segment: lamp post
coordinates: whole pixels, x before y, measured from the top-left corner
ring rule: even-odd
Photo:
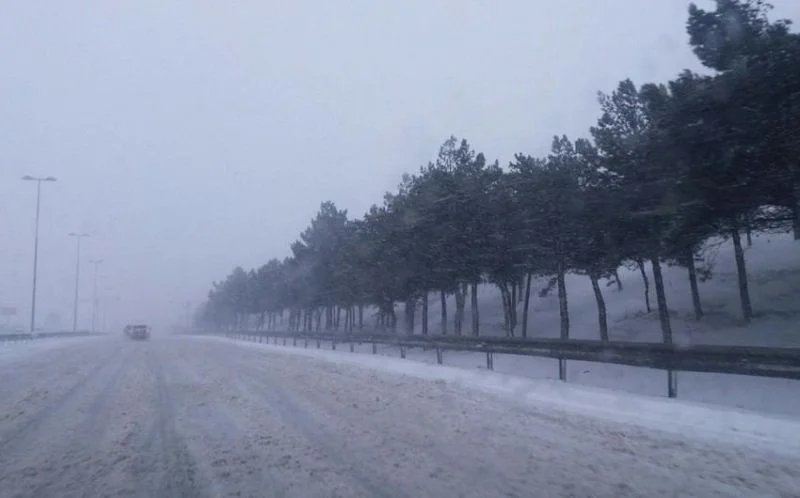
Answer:
[[[25,181],[33,181],[37,182],[36,208],[35,223],[34,250],[32,288],[31,317],[30,318],[30,333],[34,335],[35,329],[36,297],[37,274],[38,266],[38,238],[39,230],[40,208],[41,186],[41,182],[55,182],[57,179],[51,176],[45,177],[35,177],[28,175],[21,177]]]
[[[73,332],[77,331],[78,308],[79,292],[80,261],[81,238],[90,236],[86,233],[80,233],[70,232],[67,236],[75,237],[77,242],[76,261],[75,278],[74,299],[73,322]]]
[[[92,320],[91,331],[93,334],[96,330],[97,310],[98,299],[97,294],[97,289],[98,269],[103,260],[90,260],[90,263],[94,265],[94,276],[93,289],[92,312]]]

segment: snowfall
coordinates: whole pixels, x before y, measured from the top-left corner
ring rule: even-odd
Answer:
[[[0,344],[0,373],[16,382],[1,384],[0,441],[16,453],[0,451],[0,489],[54,493],[70,490],[74,497],[95,489],[134,495],[171,489],[199,496],[263,496],[265,492],[290,496],[800,496],[800,382],[717,374],[679,373],[679,400],[665,398],[666,376],[663,371],[574,361],[568,362],[569,382],[557,382],[555,361],[497,354],[493,371],[486,370],[484,355],[449,352],[438,366],[432,351],[410,350],[405,360],[390,346],[373,355],[370,345],[319,349],[236,341],[222,337],[164,337],[156,334],[149,343],[131,343],[118,337],[58,339]],[[674,327],[682,342],[799,347],[800,243],[785,235],[761,235],[745,252],[756,319],[748,326],[740,321],[733,254],[727,243],[717,247],[714,277],[700,285],[706,315],[700,322],[693,319],[685,269],[668,268],[666,282]],[[621,272],[623,288],[605,287],[613,340],[658,341],[659,331],[656,313],[644,313],[642,278],[633,270]],[[595,302],[587,277],[569,276],[568,287],[573,338],[596,338]],[[534,337],[556,336],[558,325],[557,297],[535,297],[531,325]],[[502,335],[499,295],[487,285],[479,294],[483,332]],[[435,330],[439,311],[431,298],[430,323]],[[85,412],[86,402],[103,409],[104,416]],[[154,446],[152,440],[167,423],[163,444]],[[91,445],[84,440],[91,432],[105,435]],[[172,474],[186,477],[180,483],[170,481]],[[155,461],[147,455],[160,446]]]

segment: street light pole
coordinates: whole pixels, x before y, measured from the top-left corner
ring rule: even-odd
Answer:
[[[86,233],[76,233],[72,232],[67,235],[72,237],[76,237],[77,242],[76,261],[75,279],[74,298],[73,323],[73,332],[77,331],[78,308],[79,288],[80,264],[80,259],[81,239],[90,235]]]
[[[57,181],[53,176],[43,177],[35,177],[27,175],[21,178],[25,181],[37,181],[36,207],[35,224],[34,249],[33,267],[32,288],[31,315],[30,320],[30,333],[34,335],[35,329],[36,297],[37,274],[38,266],[38,238],[39,230],[40,208],[41,185],[42,181],[51,182]]]
[[[91,330],[94,334],[96,330],[97,308],[98,303],[97,292],[97,287],[98,269],[103,260],[91,260],[90,263],[94,265],[94,274],[93,291],[92,314],[92,321]]]

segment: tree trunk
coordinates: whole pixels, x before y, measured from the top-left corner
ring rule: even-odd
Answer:
[[[428,315],[429,299],[429,295],[427,291],[423,293],[422,302],[421,316],[422,332],[423,335],[428,335],[429,331],[428,330]]]
[[[322,319],[323,310],[319,309],[316,312],[316,331],[319,333],[321,331]]]
[[[503,285],[503,289],[506,295],[506,302],[507,306],[506,313],[506,325],[508,334],[511,338],[515,336],[515,330],[517,322],[517,318],[516,309],[518,292],[517,291],[516,283],[512,282],[510,286],[506,284]]]
[[[478,288],[478,283],[474,281],[471,285],[471,310],[472,328],[472,332],[473,336],[479,336],[479,317],[478,298],[477,294]]]
[[[700,299],[694,254],[693,250],[689,249],[686,256],[687,260],[687,267],[689,276],[690,286],[695,316],[697,320],[701,319],[703,315],[702,307]]]
[[[406,333],[410,335],[414,334],[415,322],[416,299],[412,298],[405,301],[405,325]]]
[[[466,284],[458,284],[455,295],[456,301],[456,309],[454,319],[454,332],[457,336],[461,336],[463,331],[463,321],[464,317],[467,287]]]
[[[742,311],[744,320],[748,323],[752,320],[753,314],[749,293],[747,276],[743,249],[739,232],[737,226],[731,233],[733,240],[738,280],[739,292]]]
[[[364,305],[359,303],[358,308],[358,324],[359,330],[362,330],[364,321],[363,322],[364,314]]]
[[[644,286],[644,292],[645,298],[646,310],[649,314],[651,312],[650,297],[650,293],[649,282],[646,271],[645,266],[644,260],[641,258],[637,258],[636,262],[641,274],[643,280]]]
[[[443,289],[440,291],[441,313],[441,331],[442,335],[447,335],[447,306],[446,293]]]
[[[527,338],[528,323],[529,313],[529,308],[531,291],[532,279],[532,273],[527,273],[525,288],[523,309],[522,326],[521,334],[523,338]]]
[[[350,317],[349,324],[349,328],[348,333],[352,333],[355,328],[356,314],[356,310],[355,306],[349,306]]]
[[[510,319],[510,315],[509,311],[510,307],[510,294],[508,291],[506,282],[501,282],[497,284],[501,294],[501,299],[503,312],[504,324],[503,326],[506,331],[506,335],[509,336],[511,335]]]
[[[512,304],[511,309],[513,310],[518,302],[518,298],[519,294],[518,289],[516,284],[512,284],[511,289],[511,302]]]
[[[793,230],[794,240],[800,240],[800,180],[795,180],[793,188],[794,197],[793,214]]]
[[[600,340],[604,342],[608,342],[609,338],[606,307],[604,299],[599,283],[599,276],[595,273],[590,273],[589,277],[591,281],[593,291],[596,299],[598,310],[598,319]]]
[[[614,273],[618,291],[623,291],[623,285],[620,277],[618,272],[618,268],[615,268]]]
[[[557,280],[560,316],[560,338],[565,340],[569,338],[569,323],[568,304],[565,281],[565,274],[566,270],[563,261],[559,261],[557,271]]]
[[[667,344],[672,344],[673,340],[669,312],[667,304],[662,273],[659,256],[652,256],[651,261],[653,269],[654,279],[658,308],[659,318],[661,326],[663,338],[663,342]]]

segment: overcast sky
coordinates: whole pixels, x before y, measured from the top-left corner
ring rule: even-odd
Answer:
[[[30,309],[35,183],[19,181],[22,175],[54,175],[59,182],[43,185],[37,321],[54,311],[71,327],[76,247],[70,231],[90,232],[82,251],[81,294],[91,299],[92,275],[89,259],[104,259],[100,269],[100,297],[120,299],[111,310],[111,325],[140,320],[162,325],[180,318],[182,301],[201,302],[212,280],[223,278],[236,264],[248,268],[288,254],[288,246],[306,226],[323,200],[332,200],[358,217],[398,183],[401,175],[433,159],[442,141],[452,134],[468,139],[476,149],[506,165],[515,153],[545,154],[554,134],[584,135],[599,115],[595,92],[612,90],[620,79],[630,77],[638,83],[667,80],[684,68],[699,69],[684,31],[688,1],[676,0],[385,0],[251,1],[171,0],[3,1],[0,7],[0,304],[19,308],[18,322],[26,325]],[[800,1],[774,0],[776,16],[800,20]],[[91,302],[81,302],[80,326],[89,327]]]

